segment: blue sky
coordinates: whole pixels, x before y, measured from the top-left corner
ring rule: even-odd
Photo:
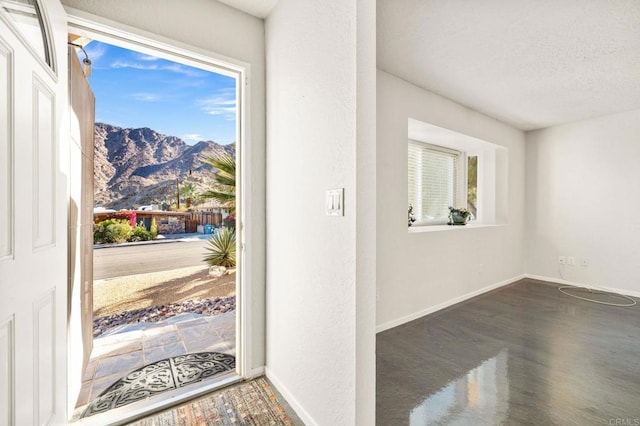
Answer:
[[[194,144],[201,140],[212,140],[225,145],[236,140],[236,118],[235,79],[96,41],[92,41],[85,49],[93,65],[89,81],[96,97],[96,121],[123,127],[149,127],[163,134],[180,137],[188,144]],[[80,51],[79,58],[85,57]]]

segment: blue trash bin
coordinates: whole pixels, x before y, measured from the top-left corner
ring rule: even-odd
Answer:
[[[209,225],[209,224],[204,226],[204,233],[207,234],[212,234],[214,227],[213,225]]]

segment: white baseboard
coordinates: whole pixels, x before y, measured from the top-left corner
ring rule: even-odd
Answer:
[[[247,379],[251,379],[265,375],[265,368],[264,366],[262,367],[254,368],[247,373],[246,376]]]
[[[610,292],[633,297],[640,298],[640,292],[631,291],[623,289],[619,289],[610,287],[598,286],[572,281],[567,280],[559,278],[543,276],[531,274],[525,274],[524,277],[535,280],[543,281],[556,284],[575,286],[587,288],[594,290],[604,290]]]
[[[525,278],[525,275],[521,275],[493,284],[475,291],[463,295],[436,305],[390,321],[381,324],[376,327],[376,333],[378,333],[406,323],[430,314],[471,298],[495,289],[503,286],[508,285]]]
[[[276,388],[295,412],[305,425],[310,426],[317,426],[318,424],[304,408],[287,388],[267,366],[265,370],[266,377],[269,379]]]

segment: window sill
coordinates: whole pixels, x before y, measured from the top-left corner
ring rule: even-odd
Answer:
[[[422,233],[429,232],[452,231],[458,231],[472,229],[484,228],[504,226],[503,224],[488,224],[471,223],[462,226],[460,225],[430,225],[416,226],[408,227],[408,233]]]

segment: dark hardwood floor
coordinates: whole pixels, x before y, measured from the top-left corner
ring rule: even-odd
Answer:
[[[611,307],[574,299],[560,293],[557,285],[530,280],[522,281],[485,294],[433,314],[378,334],[377,339],[377,426],[425,425],[640,425],[640,305],[629,308]]]

